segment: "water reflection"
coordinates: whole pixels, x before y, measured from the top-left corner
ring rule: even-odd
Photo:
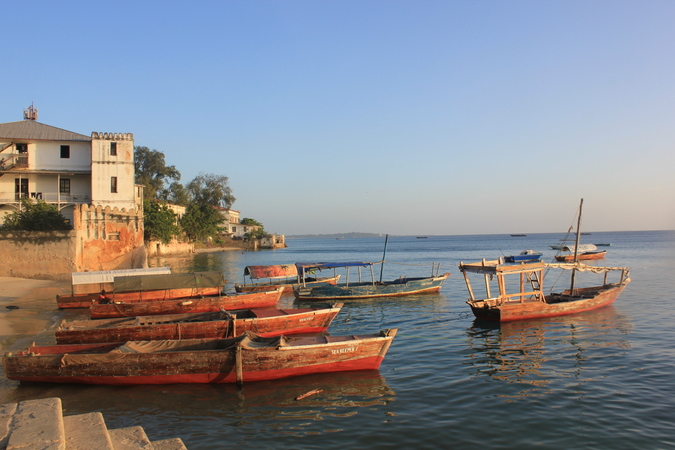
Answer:
[[[245,383],[240,391],[235,385],[191,384],[131,386],[127,387],[55,384],[45,383],[21,383],[17,385],[7,402],[16,402],[28,399],[52,397],[60,397],[68,414],[100,411],[137,419],[142,417],[179,415],[185,420],[216,420],[220,419],[252,421],[271,420],[276,423],[292,420],[320,420],[327,417],[345,417],[357,414],[359,408],[382,406],[394,401],[396,395],[377,370],[368,370],[310,375],[270,381]],[[294,399],[313,390],[322,390],[316,394],[300,400]]]
[[[552,381],[572,377],[582,382],[591,378],[585,374],[586,365],[590,364],[601,369],[614,367],[615,362],[604,363],[617,353],[631,347],[626,335],[633,328],[627,317],[619,314],[612,306],[603,310],[556,318],[540,319],[499,324],[491,324],[476,320],[467,331],[469,348],[466,360],[473,369],[474,375],[487,375],[493,379],[514,383],[522,383],[538,387],[548,387]]]

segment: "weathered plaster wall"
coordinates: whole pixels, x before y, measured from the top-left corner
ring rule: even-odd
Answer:
[[[14,231],[12,232],[0,232],[0,254],[2,258],[0,265],[0,276],[46,279],[70,279],[70,273],[77,270],[75,263],[76,258],[74,242],[76,231],[27,232],[23,231]]]
[[[152,241],[146,242],[146,247],[147,257],[152,257],[170,255],[175,255],[193,253],[194,251],[194,243],[182,242],[174,240],[168,244],[164,244],[159,241]]]
[[[94,271],[147,267],[147,259],[143,239],[143,212],[133,209],[129,210],[89,205],[77,205],[74,222],[76,225],[78,253],[80,271]]]

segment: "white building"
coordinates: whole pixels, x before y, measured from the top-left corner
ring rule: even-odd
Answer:
[[[37,110],[30,107],[24,113],[24,121],[0,123],[0,224],[6,214],[17,210],[23,197],[40,199],[57,206],[64,216],[72,222],[74,205],[85,204],[130,210],[141,207],[141,187],[134,184],[134,142],[132,133],[103,133],[93,132],[90,137],[37,122]]]

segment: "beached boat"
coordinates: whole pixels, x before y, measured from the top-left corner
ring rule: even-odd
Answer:
[[[272,289],[278,287],[283,287],[285,293],[292,293],[294,289],[302,285],[318,286],[329,284],[336,284],[341,275],[334,275],[330,277],[317,277],[312,273],[307,272],[303,273],[303,278],[300,277],[297,267],[293,264],[286,265],[269,265],[247,266],[244,269],[244,277],[249,279],[250,283],[235,284],[235,292],[252,292]],[[269,281],[257,281],[262,279],[266,279]]]
[[[218,295],[223,289],[226,282],[221,271],[171,274],[163,271],[147,272],[140,274],[136,271],[104,271],[106,272],[78,273],[72,273],[72,285],[104,286],[101,290],[87,293],[74,293],[70,295],[57,295],[56,299],[59,308],[87,308],[93,304],[115,302],[145,302]]]
[[[463,274],[470,297],[467,302],[476,318],[500,322],[560,316],[597,309],[612,304],[629,283],[629,268],[621,267],[606,267],[590,266],[579,262],[546,264],[542,262],[526,263],[518,265],[507,264],[502,259],[493,261],[483,261],[476,263],[460,263],[459,268]],[[557,269],[570,270],[571,275],[569,288],[557,293],[544,294],[544,269]],[[579,287],[576,275],[580,272],[600,274],[604,276],[601,284]],[[486,294],[484,298],[477,298],[468,274],[478,274],[484,283]],[[610,284],[608,277],[610,273],[619,274],[619,279]],[[579,210],[579,229],[581,222],[582,200]],[[492,294],[495,281],[497,286],[497,295]],[[577,230],[577,242],[580,237]],[[516,292],[508,293],[512,289]]]
[[[322,309],[254,309],[201,313],[146,316],[91,320],[63,320],[55,331],[56,344],[123,342],[137,340],[194,339],[235,337],[246,331],[252,331],[262,337],[308,333],[320,333],[325,332],[342,307],[340,302],[330,308]]]
[[[518,255],[512,255],[504,257],[505,262],[512,262],[510,263],[519,262],[526,262],[537,261],[542,257],[542,253],[533,251],[528,249],[523,251]]]
[[[30,347],[25,351],[4,356],[4,365],[7,378],[18,381],[127,385],[190,383],[225,383],[266,380],[318,373],[378,369],[390,346],[397,330],[383,330],[379,335],[367,335],[261,338],[247,331],[237,338],[151,341],[134,341],[110,344],[83,344]]]
[[[90,306],[90,315],[91,319],[156,315],[214,312],[222,310],[232,310],[258,308],[274,308],[282,293],[282,288],[269,290],[258,292],[225,294],[217,296],[198,298],[180,299],[161,301],[127,303],[123,302],[116,302],[105,304],[94,304]]]
[[[393,281],[376,281],[372,266],[379,263],[367,262],[336,262],[334,263],[324,263],[298,264],[300,271],[345,268],[347,272],[345,284],[318,286],[319,287],[302,286],[295,289],[294,294],[297,300],[347,300],[410,295],[437,292],[441,289],[443,283],[450,274],[446,273],[433,275],[434,269],[438,271],[435,265],[432,269],[432,276],[413,278],[401,277]],[[349,271],[350,267],[356,267],[358,271],[358,282],[349,281]],[[370,268],[371,281],[362,281],[361,268]]]
[[[607,251],[605,250],[599,251],[594,244],[579,244],[576,248],[576,260],[596,260],[603,259],[606,255]],[[575,245],[563,245],[561,250],[568,253],[555,256],[556,261],[563,262],[571,262],[575,261]]]

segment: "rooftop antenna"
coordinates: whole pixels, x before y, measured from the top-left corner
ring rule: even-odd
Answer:
[[[37,121],[38,115],[38,109],[34,107],[32,102],[31,104],[28,108],[24,110],[24,120],[30,120]]]

